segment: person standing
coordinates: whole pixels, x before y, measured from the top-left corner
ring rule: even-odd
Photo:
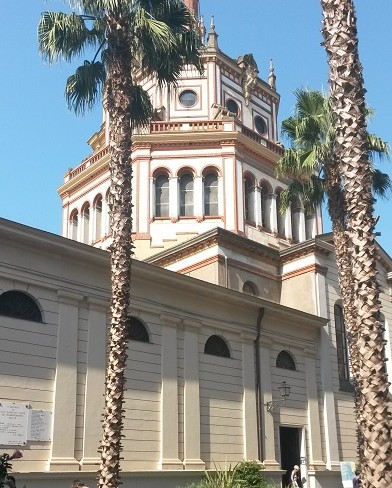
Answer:
[[[353,488],[360,488],[360,487],[362,483],[360,477],[360,473],[357,469],[356,471],[352,481],[353,481]]]
[[[295,488],[299,487],[299,485],[298,483],[300,474],[299,473],[299,469],[300,469],[298,465],[294,465],[293,469],[291,473],[290,480],[290,486],[291,488]]]

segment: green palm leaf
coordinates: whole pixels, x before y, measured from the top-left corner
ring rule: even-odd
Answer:
[[[85,61],[83,65],[77,68],[74,74],[67,78],[65,96],[69,108],[74,110],[76,114],[81,114],[87,109],[91,109],[101,94],[101,88],[104,83],[106,76],[105,66],[100,62],[93,62]]]
[[[88,29],[83,17],[74,13],[68,14],[60,12],[44,12],[41,17],[38,28],[38,37],[39,49],[45,59],[52,62],[61,58],[68,61],[79,55],[88,47],[96,44],[102,36],[102,32],[97,23],[92,30]]]

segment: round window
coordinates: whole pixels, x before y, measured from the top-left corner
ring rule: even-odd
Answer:
[[[190,107],[194,106],[197,102],[197,95],[195,91],[191,90],[185,90],[181,92],[179,96],[179,100],[181,104],[182,105],[189,108]]]
[[[238,116],[239,112],[239,107],[237,103],[234,100],[230,99],[226,101],[226,108],[231,112],[235,114],[235,116]]]
[[[256,116],[254,120],[255,126],[256,131],[260,134],[262,135],[266,134],[267,130],[267,126],[265,121],[262,117],[258,116]]]

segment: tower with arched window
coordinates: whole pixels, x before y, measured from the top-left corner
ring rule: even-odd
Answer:
[[[279,130],[277,120],[280,96],[276,90],[274,69],[258,65],[252,54],[228,56],[220,50],[214,19],[207,29],[203,51],[204,72],[201,76],[194,68],[184,67],[176,89],[161,88],[153,78],[144,79],[142,72],[136,73],[135,80],[148,92],[159,119],[152,121],[147,128],[133,134],[133,236],[136,257],[144,259],[218,228],[223,229],[273,248],[284,249],[313,237],[322,231],[320,215],[306,216],[300,201],[284,212],[280,212],[280,194],[288,182],[279,180],[273,170],[284,149],[278,139]],[[109,186],[107,116],[104,111],[102,128],[88,140],[93,154],[67,173],[59,191],[63,204],[63,235],[101,248],[107,248],[111,242],[108,193]],[[197,0],[188,0],[184,2],[199,21],[201,36],[205,30],[199,11],[203,4]]]

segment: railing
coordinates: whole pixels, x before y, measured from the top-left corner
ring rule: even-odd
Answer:
[[[176,132],[189,131],[225,131],[225,123],[222,121],[191,121],[189,122],[152,122],[150,125],[150,133]],[[232,123],[229,125],[233,125]]]
[[[79,174],[83,172],[86,169],[104,156],[109,152],[109,147],[107,146],[102,149],[96,153],[86,159],[78,166],[74,169],[69,170],[69,171],[65,176],[65,182],[70,180],[74,178]]]
[[[220,120],[200,121],[178,122],[152,122],[149,127],[136,133],[145,135],[150,134],[157,134],[174,132],[178,133],[183,132],[229,132],[238,131],[248,138],[259,144],[280,155],[284,153],[284,148],[262,136],[238,122]],[[81,163],[77,168],[69,170],[65,177],[65,183],[75,177],[108,153],[110,147],[106,146],[95,154],[89,157]]]

